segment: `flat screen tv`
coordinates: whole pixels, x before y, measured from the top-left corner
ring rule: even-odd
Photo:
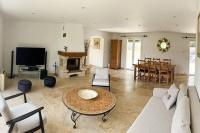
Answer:
[[[44,65],[45,61],[45,48],[38,48],[22,47],[17,47],[16,50],[16,65],[34,66],[39,65]]]

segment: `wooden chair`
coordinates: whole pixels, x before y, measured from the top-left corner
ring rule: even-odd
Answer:
[[[156,62],[160,62],[160,58],[153,58],[153,61]]]
[[[145,60],[146,62],[151,61],[151,58],[149,58],[145,57]]]
[[[150,81],[152,77],[154,80],[154,82],[156,82],[158,78],[158,74],[156,64],[155,65],[153,61],[153,65],[150,61],[148,67],[148,81]]]
[[[162,80],[165,79],[167,84],[169,84],[170,76],[169,69],[169,65],[163,66],[161,65],[159,69],[159,82],[160,84]]]
[[[163,59],[162,61],[167,63],[171,65],[171,59]]]
[[[137,74],[138,72],[137,76],[138,74],[138,79],[141,79],[143,77],[144,80],[146,80],[146,74],[148,71],[148,69],[147,64],[145,60],[138,60],[138,67]]]

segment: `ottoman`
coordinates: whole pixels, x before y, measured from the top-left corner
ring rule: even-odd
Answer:
[[[21,79],[18,83],[18,90],[23,91],[21,92],[26,93],[30,91],[31,91],[32,84],[31,81],[24,79],[22,81]]]
[[[48,76],[44,78],[44,85],[48,87],[54,87],[56,83],[56,78],[52,76]]]

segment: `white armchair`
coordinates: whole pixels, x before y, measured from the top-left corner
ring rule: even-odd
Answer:
[[[46,118],[41,112],[41,111],[44,107],[37,108],[37,107],[27,102],[25,93],[22,93],[18,94],[4,98],[3,98],[1,94],[0,95],[0,116],[3,116],[5,123],[8,127],[8,133],[12,133],[14,132],[18,133],[29,132],[34,132],[38,130],[41,130],[42,133],[44,133],[44,125],[46,122]],[[6,100],[8,100],[23,95],[24,97],[24,102],[26,103],[13,107],[14,108],[9,108],[6,102]]]
[[[108,68],[96,68],[95,73],[93,76],[92,82],[92,86],[95,86],[108,87],[109,89],[110,92],[110,77],[109,73]]]

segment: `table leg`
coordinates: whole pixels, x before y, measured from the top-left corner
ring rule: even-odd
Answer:
[[[111,111],[107,111],[109,112],[104,113],[102,117],[102,121],[105,122],[108,120],[105,118],[109,113]]]
[[[77,120],[81,115],[77,113],[72,111],[71,118],[71,119],[74,123],[73,129],[74,128],[75,130],[76,126],[76,122]]]

